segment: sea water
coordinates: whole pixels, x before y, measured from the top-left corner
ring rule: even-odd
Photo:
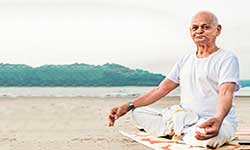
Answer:
[[[3,97],[20,97],[18,96],[27,97],[79,97],[77,96],[84,97],[136,97],[142,95],[147,92],[151,90],[156,87],[151,87],[145,86],[147,87],[129,86],[123,86],[121,87],[0,87],[0,96]],[[168,95],[171,96],[178,96],[179,94],[178,90],[175,90]]]
[[[142,95],[156,87],[152,87],[144,86],[146,87],[136,86],[123,86],[121,87],[0,87],[0,97],[53,97],[136,97]],[[246,88],[241,88],[239,92],[236,93],[237,96],[250,96],[250,87],[244,87]],[[167,95],[169,96],[180,96],[180,89],[178,88]]]

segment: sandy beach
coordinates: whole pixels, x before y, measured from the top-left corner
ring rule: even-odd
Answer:
[[[131,118],[130,113],[117,121],[115,127],[108,127],[108,121],[107,117],[110,110],[113,107],[133,99],[134,98],[94,98],[78,97],[72,98],[40,97],[32,98],[26,97],[8,98],[2,97],[0,100],[0,150],[56,150],[111,150],[148,150],[148,148],[120,135],[119,131],[121,130],[126,131],[135,130],[135,125]],[[237,110],[237,114],[240,126],[250,125],[249,112],[250,114],[250,97],[237,97],[235,101]],[[178,97],[165,98],[153,105],[153,107],[164,107],[178,103]]]

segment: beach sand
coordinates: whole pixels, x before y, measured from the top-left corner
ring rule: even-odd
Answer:
[[[128,101],[130,101],[134,98],[81,98],[83,97],[69,98],[43,97],[31,98],[26,97],[10,98],[1,97],[0,100],[0,150],[64,150],[144,150],[148,150],[150,149],[123,136],[119,132],[120,130],[127,131],[136,130],[135,125],[131,118],[131,114],[129,113],[117,121],[114,127],[108,127],[108,115],[111,108]],[[237,110],[239,125],[250,126],[250,121],[249,117],[250,111],[250,97],[237,97],[235,101]],[[153,107],[165,107],[178,103],[178,97],[169,98],[167,97],[153,105]]]

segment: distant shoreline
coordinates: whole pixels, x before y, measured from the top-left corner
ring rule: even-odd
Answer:
[[[81,96],[76,96],[72,97],[68,96],[60,96],[62,97],[58,96],[0,96],[0,99],[7,99],[5,98],[10,99],[34,99],[47,98],[62,99],[66,98],[65,99],[75,98],[73,99],[129,99],[133,98],[132,99],[137,97],[138,96],[132,97],[128,96],[120,97],[97,97]],[[180,99],[180,96],[166,96],[165,99]],[[247,100],[250,99],[250,96],[235,96],[236,100],[238,98],[243,98],[243,99],[247,98]]]
[[[0,97],[66,97],[71,98],[76,97],[89,98],[87,97],[102,98],[134,98],[142,95],[156,87],[157,86],[113,86],[108,87],[102,86],[104,87],[0,87]],[[240,97],[246,97],[250,96],[250,87],[246,87],[248,88],[243,88],[238,92],[235,93],[235,96]],[[180,95],[180,90],[181,89],[177,88],[176,89],[169,93],[167,97],[179,97]]]

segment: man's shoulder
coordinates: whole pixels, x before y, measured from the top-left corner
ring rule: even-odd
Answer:
[[[182,62],[184,62],[189,59],[193,58],[194,55],[193,52],[189,52],[187,53],[186,53],[180,57],[182,58],[178,59]]]
[[[234,51],[225,49],[220,49],[220,56],[218,57],[227,59],[230,58],[236,58],[237,60],[237,56]]]

